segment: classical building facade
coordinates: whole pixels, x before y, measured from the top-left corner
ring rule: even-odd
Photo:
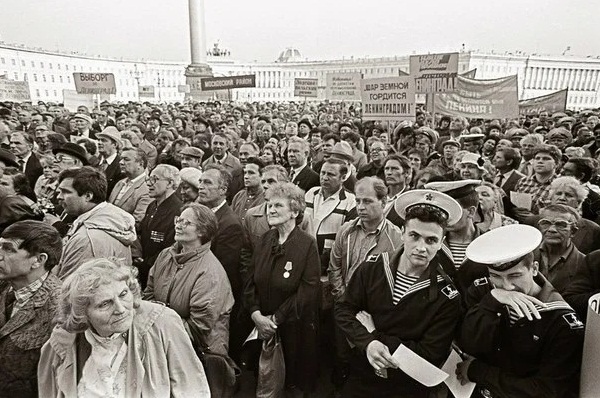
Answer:
[[[110,100],[121,101],[182,102],[185,95],[181,86],[185,85],[185,62],[171,62],[115,59],[29,48],[0,42],[0,74],[11,80],[24,80],[28,82],[32,101],[63,101],[63,90],[74,90],[73,72],[114,72],[118,93],[111,96]],[[304,59],[297,49],[289,48],[284,50],[274,62],[265,63],[237,61],[231,58],[228,51],[219,50],[217,46],[208,52],[207,60],[215,76],[226,76],[248,74],[256,74],[256,88],[214,92],[214,97],[245,101],[304,101],[294,96],[294,78],[318,78],[319,99],[324,99],[327,73],[360,72],[366,78],[397,76],[409,72],[409,55],[377,58],[357,58],[351,57],[339,60],[309,61]],[[496,54],[462,50],[459,57],[459,73],[477,69],[476,79],[489,79],[518,74],[519,99],[531,98],[569,87],[568,108],[576,110],[600,107],[598,92],[600,87],[600,57],[553,56],[517,53]],[[154,86],[154,98],[139,97],[139,86]]]

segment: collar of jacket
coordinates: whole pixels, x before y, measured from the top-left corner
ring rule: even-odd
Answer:
[[[347,198],[346,193],[346,192],[343,186],[342,186],[340,190],[338,191],[339,193],[339,198],[340,200],[344,200]],[[316,196],[320,194],[322,189],[323,188],[319,188],[315,191],[314,195]]]
[[[177,242],[169,249],[169,253],[171,256],[178,264],[183,265],[195,259],[203,257],[210,249],[211,243],[210,241],[204,244],[203,244],[195,250],[188,252],[181,252],[182,246]]]

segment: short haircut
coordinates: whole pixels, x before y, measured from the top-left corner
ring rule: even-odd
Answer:
[[[265,166],[264,165],[264,164],[259,158],[255,157],[250,157],[246,160],[246,164],[253,164],[257,165],[260,173],[262,174],[262,171]]]
[[[559,163],[562,157],[562,153],[560,149],[554,145],[548,144],[540,144],[534,148],[533,154],[534,158],[537,154],[541,153],[545,153],[552,157],[557,164]]]
[[[448,214],[438,207],[427,204],[420,204],[418,205],[414,205],[410,207],[406,210],[405,220],[405,224],[412,219],[416,219],[422,222],[427,223],[435,223],[442,227],[444,231],[448,224]]]
[[[303,151],[307,153],[310,151],[310,145],[308,141],[304,139],[294,136],[289,138],[288,143],[288,147],[293,144],[300,144]]]
[[[406,156],[397,154],[389,154],[385,159],[383,163],[384,168],[388,161],[394,160],[398,162],[401,166],[403,170],[403,173],[408,173],[411,169],[410,161],[409,160]]]
[[[279,183],[288,182],[290,181],[289,174],[285,168],[281,165],[268,165],[263,168],[262,172],[263,176],[266,172],[270,172],[273,171],[277,173],[278,177],[278,179],[277,177]]]
[[[588,182],[594,175],[596,168],[594,162],[591,158],[583,157],[573,157],[568,160],[569,163],[573,163],[576,167],[578,175],[583,175],[580,181],[584,183]]]
[[[512,171],[513,170],[517,169],[520,165],[521,161],[522,158],[520,153],[517,149],[510,147],[506,147],[497,150],[497,154],[501,152],[503,154],[506,161],[511,161],[510,167]]]
[[[223,139],[227,142],[230,140],[230,136],[224,132],[218,131],[212,136],[211,141],[211,145],[214,138],[219,137]]]
[[[81,196],[88,192],[93,194],[91,202],[98,204],[106,201],[107,195],[107,180],[104,173],[90,166],[85,166],[80,168],[68,169],[61,172],[58,179],[59,184],[65,179],[70,178],[73,180],[72,185],[79,196]]]
[[[35,197],[31,188],[30,182],[28,178],[21,170],[14,167],[6,167],[3,172],[4,175],[11,176],[13,184],[14,190],[16,194],[25,196],[33,200]]]
[[[128,151],[134,152],[135,154],[135,162],[140,163],[144,169],[146,169],[148,165],[148,159],[147,155],[142,149],[136,148],[129,148],[131,149],[127,149],[123,150],[123,152]]]
[[[377,199],[381,201],[387,199],[388,189],[384,182],[379,178],[371,176],[367,177],[364,177],[357,181],[355,185],[355,191],[359,185],[367,185],[367,184],[371,186],[375,192]]]
[[[212,169],[217,170],[219,175],[219,185],[225,187],[225,189],[229,189],[230,184],[231,186],[232,178],[232,174],[220,164],[216,164],[212,163],[214,164],[209,164],[204,167],[204,172],[205,172]]]
[[[321,140],[324,142],[331,140],[334,140],[335,143],[337,143],[341,141],[341,139],[339,135],[332,133],[327,133],[324,135],[322,135]]]
[[[339,165],[340,167],[340,174],[341,176],[345,176],[348,172],[349,168],[348,164],[346,160],[337,159],[333,157],[331,157],[325,161],[324,164],[332,164]]]
[[[253,149],[257,154],[260,153],[260,149],[258,145],[254,142],[250,141],[248,142],[243,142],[240,146],[240,150],[241,148],[241,147],[246,145],[247,146],[251,146]]]
[[[520,145],[523,145],[524,142],[529,142],[534,144],[535,145],[539,145],[543,143],[543,136],[540,134],[529,134],[520,139]]]
[[[173,185],[175,189],[180,186],[181,180],[179,174],[179,169],[173,165],[165,164],[159,164],[151,171],[158,173],[164,178],[173,182]]]
[[[83,332],[90,327],[87,311],[97,290],[100,286],[122,281],[126,283],[132,293],[134,301],[134,308],[138,308],[141,302],[141,290],[137,278],[138,272],[136,267],[122,264],[119,260],[101,258],[88,261],[79,266],[63,283],[60,294],[57,312],[58,324],[68,332],[73,333]]]
[[[34,141],[35,141],[33,134],[30,134],[26,132],[22,131],[14,131],[10,134],[13,135],[19,135],[23,137],[26,142],[27,143],[32,146],[34,145]]]
[[[349,131],[351,132],[346,132],[342,135],[342,139],[345,140],[349,140],[355,144],[358,144],[360,140],[360,135],[354,131]]]
[[[303,190],[293,183],[289,182],[281,183],[282,182],[272,185],[266,192],[264,196],[267,201],[273,198],[282,198],[287,199],[291,210],[298,212],[299,215],[303,213],[306,206],[305,198],[305,194]]]
[[[191,209],[198,220],[198,224],[195,224],[200,237],[201,244],[209,243],[216,235],[218,230],[218,221],[213,211],[204,205],[197,203],[190,203],[183,206],[182,210]]]
[[[29,255],[34,256],[45,253],[48,257],[44,265],[45,270],[50,271],[60,260],[62,253],[62,238],[57,230],[45,222],[30,220],[16,222],[9,226],[2,232],[1,237],[5,239],[18,239],[22,241],[18,248],[25,250]]]
[[[577,179],[575,177],[567,176],[563,176],[555,179],[551,182],[549,191],[551,198],[557,190],[563,188],[569,189],[575,193],[580,204],[585,200],[589,192],[587,188]]]
[[[577,210],[569,206],[561,204],[550,204],[540,210],[540,215],[545,212],[552,212],[560,214],[570,214],[574,219],[577,224],[580,221],[581,217]]]

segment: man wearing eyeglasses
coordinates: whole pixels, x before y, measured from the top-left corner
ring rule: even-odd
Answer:
[[[139,279],[144,289],[146,285],[149,271],[161,251],[174,244],[174,217],[180,215],[183,203],[175,193],[180,183],[179,170],[173,165],[160,164],[154,168],[146,180],[149,197],[155,199],[148,206],[144,217],[139,225],[140,234],[138,242],[141,247],[141,254],[138,249],[134,253],[134,265],[140,270]]]
[[[535,254],[535,260],[538,261],[540,270],[552,284],[561,295],[571,283],[573,277],[577,271],[584,263],[585,255],[578,250],[572,242],[572,238],[577,229],[580,216],[574,208],[560,204],[552,204],[542,209],[540,212],[541,219],[537,222],[537,227],[542,234],[543,238],[542,243]]]
[[[359,169],[357,173],[357,181],[365,177],[375,176],[385,181],[385,175],[383,169],[384,161],[388,154],[388,150],[387,149],[385,143],[377,139],[372,142],[369,149],[370,161],[369,163]]]

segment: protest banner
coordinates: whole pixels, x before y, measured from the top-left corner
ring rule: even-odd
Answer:
[[[142,98],[154,98],[155,94],[155,87],[153,86],[139,86],[139,97]]]
[[[361,87],[360,83],[362,78],[362,73],[332,73],[326,75],[326,99],[334,101],[341,101],[345,100],[356,101],[361,101]]]
[[[18,101],[16,102],[30,101],[31,99],[28,82],[24,81],[14,81],[6,79],[0,79],[0,100],[3,101]]]
[[[443,54],[436,54],[418,55],[410,56],[410,74],[415,80],[415,93],[434,93],[453,92],[457,86],[458,64],[458,53],[445,53]]]
[[[178,85],[178,92],[181,93],[190,93],[190,85],[186,84],[184,85]]]
[[[545,111],[551,114],[557,112],[564,112],[566,109],[568,89],[564,89],[550,94],[525,100],[519,101],[519,113],[523,115],[537,115],[542,112]]]
[[[256,77],[253,73],[252,75],[244,75],[223,77],[219,77],[201,78],[201,90],[206,91],[223,90],[239,88],[249,88],[256,87]]]
[[[414,79],[410,76],[404,76],[402,77],[391,77],[385,78],[365,79],[361,81],[361,91],[363,115],[363,120],[377,120],[381,121],[404,120],[415,120],[415,98]]]
[[[587,318],[585,328],[585,333],[581,371],[580,380],[580,398],[595,398],[599,396],[600,392],[600,378],[598,378],[598,371],[600,364],[600,294],[596,294],[589,298],[588,305]]]
[[[114,73],[86,73],[76,72],[73,73],[76,90],[78,94],[116,94],[116,87]]]
[[[316,98],[318,95],[318,79],[304,78],[294,78],[294,96],[299,97],[312,97]]]
[[[488,80],[478,80],[470,79],[460,76],[457,77],[457,90],[453,93],[443,93],[435,95],[434,111],[445,115],[487,119],[498,118],[513,118],[518,117],[518,111],[517,76],[515,75],[498,79]]]
[[[76,112],[78,106],[82,105],[88,107],[88,109],[93,109],[94,105],[94,94],[79,94],[74,90],[69,90],[63,89],[63,101],[64,107],[68,110],[72,112]]]

